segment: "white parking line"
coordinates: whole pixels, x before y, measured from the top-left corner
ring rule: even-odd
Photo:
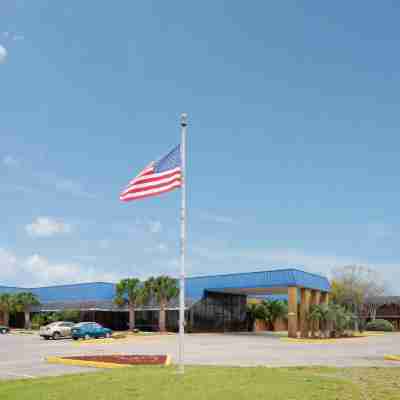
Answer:
[[[25,374],[15,373],[5,372],[1,372],[1,374],[17,377],[28,378],[37,378],[34,376]]]

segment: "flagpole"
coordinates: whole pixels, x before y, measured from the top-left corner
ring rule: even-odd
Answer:
[[[187,123],[187,114],[183,113],[181,116],[181,173],[182,177],[181,196],[181,250],[180,248],[181,255],[180,288],[179,322],[179,364],[178,373],[183,374],[184,372],[184,342],[185,308],[185,262],[186,240],[186,145]]]

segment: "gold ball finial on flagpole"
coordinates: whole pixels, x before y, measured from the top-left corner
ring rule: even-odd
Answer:
[[[183,127],[187,126],[187,113],[182,113],[181,116],[181,126]]]

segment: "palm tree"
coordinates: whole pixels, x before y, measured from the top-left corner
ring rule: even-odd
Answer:
[[[248,304],[247,305],[247,310],[250,320],[252,324],[252,329],[254,333],[256,330],[256,322],[257,320],[261,320],[265,321],[269,319],[267,315],[268,311],[264,304],[262,303],[250,303]]]
[[[322,332],[322,326],[323,315],[323,311],[319,305],[313,304],[315,305],[311,305],[310,310],[308,314],[308,319],[311,323],[311,336],[314,337],[316,336],[316,328],[317,322],[320,327],[320,328]]]
[[[263,303],[265,306],[267,310],[266,317],[266,319],[272,327],[273,330],[274,328],[275,323],[278,319],[282,318],[283,319],[287,318],[288,312],[288,306],[286,302],[279,300],[264,300]]]
[[[15,295],[15,307],[17,311],[24,312],[25,318],[25,329],[30,329],[31,327],[30,314],[32,307],[40,304],[40,303],[37,296],[30,292],[20,292]]]
[[[179,295],[178,280],[167,276],[160,276],[156,278],[152,277],[147,280],[145,284],[152,296],[156,299],[159,304],[160,309],[159,316],[159,328],[160,332],[166,332],[166,309],[168,302]]]
[[[122,279],[117,285],[116,288],[116,293],[114,301],[117,305],[121,306],[128,303],[129,313],[129,329],[134,331],[135,327],[135,309],[140,305],[146,303],[149,295],[148,288],[141,283],[139,279],[133,278]]]
[[[15,296],[11,294],[7,293],[4,293],[0,294],[0,310],[3,314],[4,318],[4,324],[9,327],[9,317],[11,312],[13,311],[15,303]]]
[[[352,313],[348,311],[342,306],[336,304],[332,304],[330,308],[331,308],[333,324],[333,335],[337,337],[343,336],[346,330],[350,328],[355,318],[355,317]]]
[[[327,337],[334,335],[337,327],[337,320],[341,326],[342,322],[341,308],[340,306],[340,310],[334,305],[321,304],[311,306],[310,311],[307,318],[311,321],[319,321],[320,325],[320,330],[323,335]]]

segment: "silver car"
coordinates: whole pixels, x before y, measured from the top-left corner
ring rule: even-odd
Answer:
[[[61,321],[57,321],[59,322],[54,322],[48,325],[41,327],[39,332],[40,336],[47,340],[51,338],[55,340],[58,339],[62,338],[71,337],[71,328],[76,324],[72,322]]]

